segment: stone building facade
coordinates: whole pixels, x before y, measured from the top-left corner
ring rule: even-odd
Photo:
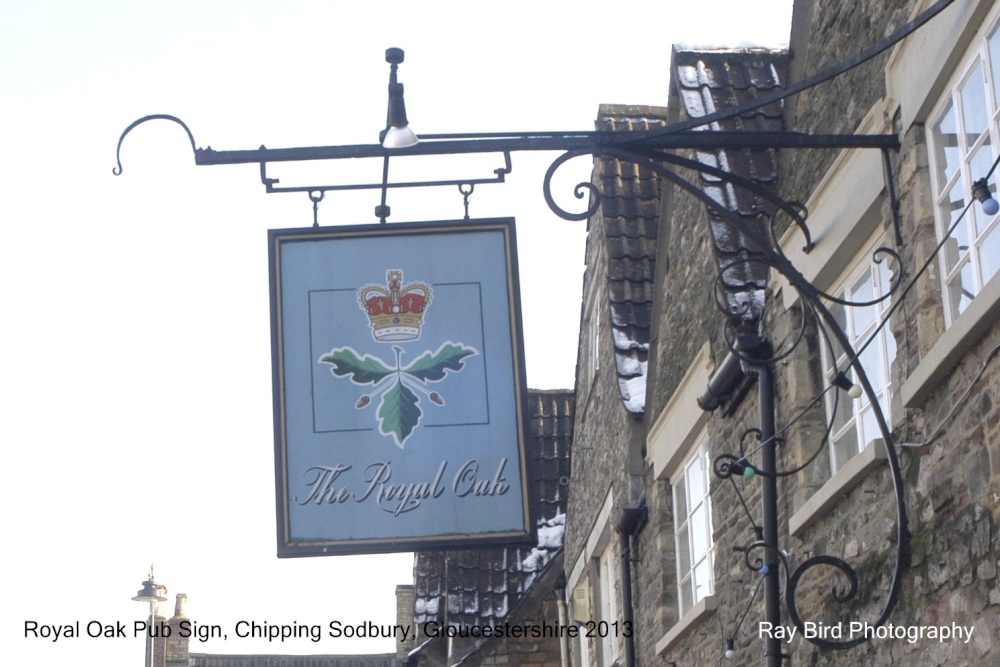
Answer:
[[[672,167],[698,190],[692,193],[631,162],[600,157],[593,177],[604,195],[589,227],[576,390],[576,423],[564,552],[569,616],[593,635],[571,643],[572,665],[766,665],[777,632],[782,665],[1000,664],[1000,533],[1000,361],[1000,216],[973,198],[973,184],[984,176],[994,193],[1000,141],[1000,3],[990,0],[851,2],[795,2],[789,49],[673,50],[668,107],[601,107],[597,127],[617,131],[668,127],[740,104],[742,113],[711,122],[702,132],[780,131],[896,136],[899,146],[890,150],[818,148],[704,149],[685,155],[702,168]],[[890,38],[916,18],[943,5],[941,12],[864,63],[776,102],[777,95]],[[776,478],[777,544],[763,539],[762,488]],[[779,584],[780,629],[765,627],[765,579]],[[777,459],[772,470],[762,459],[766,413],[774,419]],[[780,201],[802,202],[807,232],[792,221]],[[790,279],[777,270],[786,257],[792,268]],[[856,592],[847,596],[851,574],[857,578]]]

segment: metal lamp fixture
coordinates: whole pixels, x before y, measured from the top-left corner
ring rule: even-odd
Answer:
[[[142,586],[134,597],[130,598],[134,601],[145,602],[149,603],[150,623],[151,625],[155,618],[155,607],[158,602],[163,602],[168,599],[160,593],[162,587],[156,584],[153,573],[153,566],[151,563],[147,580],[142,582]],[[149,667],[153,666],[154,660],[153,637],[151,633],[149,640],[149,652],[148,663]]]
[[[142,582],[142,587],[132,599],[134,601],[147,602],[151,604],[166,601],[166,597],[160,594],[160,587],[156,583],[153,574],[153,567],[151,564],[148,575],[148,579]]]
[[[396,48],[389,48],[386,52],[386,60],[391,66],[388,89],[389,97],[386,129],[380,134],[380,143],[385,149],[404,148],[416,145],[419,141],[417,135],[409,127],[405,109],[404,96],[404,86],[397,81],[397,66],[404,61],[404,53],[402,49]]]

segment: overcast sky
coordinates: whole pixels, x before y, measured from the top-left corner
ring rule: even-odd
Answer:
[[[6,569],[0,638],[9,664],[142,664],[142,638],[51,640],[24,638],[25,620],[48,624],[133,622],[147,611],[133,600],[151,562],[170,595],[187,592],[189,617],[229,629],[240,619],[274,623],[394,622],[394,585],[412,581],[410,555],[276,559],[266,229],[311,225],[312,207],[305,194],[265,194],[256,165],[196,168],[187,138],[177,125],[156,121],[134,130],[123,145],[123,176],[112,176],[118,136],[131,121],[153,112],[177,115],[189,125],[198,146],[220,149],[374,143],[386,117],[387,46],[407,52],[400,70],[411,126],[419,133],[591,129],[599,103],[666,105],[670,44],[779,46],[787,42],[791,0],[617,3],[599,2],[197,2],[55,1],[5,2],[0,10],[0,213],[7,250],[0,265],[3,313],[2,420],[6,460],[2,468]],[[542,173],[555,156],[515,156],[507,185],[478,186],[471,200],[471,217],[517,217],[529,386],[540,388],[573,387],[585,224],[555,219],[541,198]],[[393,651],[392,640],[252,641],[192,643],[193,653],[368,653]],[[391,221],[459,219],[464,211],[456,188],[390,193]],[[273,168],[283,185],[375,181],[381,164]],[[330,194],[320,207],[320,224],[371,223],[378,194]],[[454,178],[490,176],[503,158],[438,161],[432,169]],[[422,163],[392,165],[395,178],[433,171]],[[569,183],[587,179],[590,166],[582,160]],[[580,206],[565,188],[564,206]]]

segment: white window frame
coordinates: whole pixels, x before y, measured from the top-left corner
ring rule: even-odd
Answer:
[[[692,456],[703,447],[707,447],[708,412],[693,408],[715,369],[709,343],[705,341],[677,387],[650,429],[647,439],[647,460],[656,479],[663,482],[669,482],[672,496],[677,479],[687,467]],[[714,593],[700,600],[687,613],[679,612],[678,619],[655,644],[656,654],[661,656],[677,645],[689,630],[716,610],[717,600]],[[674,520],[674,554],[677,558],[676,524],[678,520],[675,503]],[[708,515],[711,521],[711,475],[709,475],[709,496]],[[714,543],[712,549],[712,584],[714,592]],[[681,607],[679,590],[677,608]]]
[[[975,36],[929,118],[927,135],[938,238],[942,239],[954,220],[953,216],[960,212],[971,199],[972,183],[985,175],[995,159],[1000,141],[1000,7],[994,8]],[[961,316],[990,279],[1000,271],[1000,215],[986,216],[978,203],[974,203],[943,248],[940,259],[946,326],[950,326]],[[985,93],[985,128],[972,138],[966,126],[971,110],[964,107],[966,90]],[[947,145],[938,129],[949,113],[954,129],[954,146]],[[990,177],[990,189],[995,195],[998,171]]]
[[[674,529],[677,576],[678,608],[681,619],[695,611],[699,602],[714,596],[714,546],[711,494],[712,464],[707,445],[707,437],[703,436],[687,456],[671,479],[674,513]],[[697,549],[698,542],[692,538],[699,533],[705,548]],[[691,596],[685,600],[686,586],[690,583]],[[692,494],[692,488],[702,490],[697,494]]]
[[[885,322],[891,305],[889,297],[876,304],[863,307],[845,306],[831,302],[827,306],[839,323],[855,352],[867,345],[859,357],[876,394],[876,398],[888,423],[891,423],[890,407],[893,388],[891,370],[896,353],[895,339]],[[828,445],[832,475],[841,470],[851,458],[862,452],[875,440],[882,437],[872,407],[866,394],[852,399],[845,391],[832,389],[825,394],[827,420],[831,425]],[[829,293],[833,296],[847,301],[870,302],[887,296],[893,279],[889,255],[882,255],[876,263],[874,254],[877,249],[886,245],[886,239],[880,233],[869,241],[849,269],[843,273]],[[848,356],[832,338],[821,341],[823,366],[828,382],[839,371],[844,373],[852,383],[857,384],[857,375],[848,365]],[[831,351],[837,356],[831,359]]]
[[[829,479],[795,510],[788,522],[790,536],[799,537],[834,507],[875,468],[885,464],[887,453],[866,395],[853,400],[846,391],[831,387],[824,397],[827,419],[833,423],[827,444],[831,474]],[[887,422],[891,424],[892,366],[896,350],[895,341],[888,326],[879,327],[885,320],[891,307],[890,298],[863,309],[829,303],[829,308],[844,330],[855,351],[877,330],[875,337],[862,355],[861,359]],[[871,301],[886,294],[891,284],[893,267],[889,256],[880,257],[880,263],[875,263],[874,250],[887,244],[884,234],[878,232],[863,246],[852,262],[827,291],[834,296],[857,301]],[[847,356],[840,350],[835,367],[831,360],[830,345],[837,349],[835,342],[821,341],[824,376],[829,383],[837,370],[844,371],[853,384],[857,382],[856,374],[847,367]],[[866,293],[855,289],[866,276],[870,291]],[[849,409],[835,420],[834,400],[839,410]],[[836,447],[847,438],[854,438],[849,447]]]
[[[606,628],[599,627],[598,636],[601,637],[602,659],[605,665],[609,666],[618,660],[618,644],[617,640],[619,624],[616,592],[618,577],[617,572],[615,542],[612,537],[598,558],[597,566],[598,588],[600,597],[600,612],[597,619],[598,623],[606,622]]]
[[[597,664],[609,666],[617,659],[617,641],[611,650],[616,657],[610,658],[604,644],[597,641],[597,633],[593,632],[595,644],[600,650],[601,656],[593,654],[586,633],[590,631],[593,624],[602,620],[604,612],[602,608],[606,599],[600,578],[600,561],[603,554],[607,553],[614,554],[614,539],[611,518],[614,502],[613,489],[609,489],[580,554],[568,576],[567,593],[572,596],[578,590],[584,590],[587,597],[598,596],[595,600],[588,599],[585,605],[573,605],[574,622],[580,624],[580,630],[578,647],[581,667],[590,667]],[[613,580],[609,580],[612,593],[610,597],[617,615],[617,603],[613,594],[617,587]],[[616,571],[614,577],[618,576]]]
[[[589,648],[589,639],[583,628],[580,628],[580,632],[578,636],[578,645],[580,657],[580,667],[591,667],[592,663]]]

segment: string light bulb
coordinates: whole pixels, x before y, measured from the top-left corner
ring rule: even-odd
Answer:
[[[973,196],[979,201],[983,211],[986,215],[991,216],[996,215],[1000,210],[1000,204],[992,195],[988,184],[986,178],[981,178],[973,183],[972,190]]]

